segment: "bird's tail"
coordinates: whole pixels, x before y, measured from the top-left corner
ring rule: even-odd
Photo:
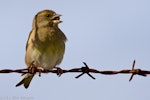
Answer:
[[[16,87],[19,86],[23,84],[26,89],[28,88],[31,81],[34,75],[35,74],[31,74],[27,73],[28,74],[25,74],[23,78],[16,86]]]

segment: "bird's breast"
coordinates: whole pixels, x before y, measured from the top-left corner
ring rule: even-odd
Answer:
[[[26,54],[26,61],[27,65],[31,65],[30,64],[33,60],[35,64],[35,66],[42,67],[45,69],[51,70],[49,69],[51,69],[57,65],[61,63],[64,53],[65,49],[65,43],[62,41],[54,40],[56,41],[49,41],[47,44],[47,42],[40,44],[37,45],[39,46],[35,46],[33,45],[27,49]]]

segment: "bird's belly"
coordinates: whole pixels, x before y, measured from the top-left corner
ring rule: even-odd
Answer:
[[[56,66],[57,65],[61,63],[63,57],[64,51],[64,47],[62,46],[58,46],[57,48],[53,47],[47,48],[41,51],[35,48],[31,49],[33,50],[30,49],[30,53],[27,53],[26,55],[26,59],[29,59],[27,60],[26,60],[26,64],[29,65],[34,61],[35,66],[38,67],[43,67],[45,69],[50,70]]]

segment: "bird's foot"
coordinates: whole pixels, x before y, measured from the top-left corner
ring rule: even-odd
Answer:
[[[32,74],[35,74],[37,71],[39,74],[39,76],[41,76],[41,72],[45,70],[44,69],[43,67],[39,67],[35,66],[34,61],[33,61],[28,68],[28,72]]]
[[[43,67],[37,67],[36,69],[39,73],[39,78],[41,76],[41,72],[45,70],[44,69]]]
[[[63,70],[59,67],[53,67],[56,68],[57,74],[59,77],[63,74]]]
[[[36,72],[36,67],[34,63],[34,61],[32,61],[28,68],[28,72],[31,74],[35,74]]]

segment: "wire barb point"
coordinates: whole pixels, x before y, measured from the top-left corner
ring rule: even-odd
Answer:
[[[136,62],[134,59],[132,66],[132,70],[130,71],[134,71],[135,62]],[[130,77],[129,82],[134,78],[132,77],[136,74],[132,72],[131,76]]]
[[[81,67],[80,69],[82,73],[75,77],[76,78],[78,78],[85,74],[86,74],[92,78],[92,79],[96,79],[90,74],[91,70],[85,62],[82,63],[86,66],[85,67]]]

